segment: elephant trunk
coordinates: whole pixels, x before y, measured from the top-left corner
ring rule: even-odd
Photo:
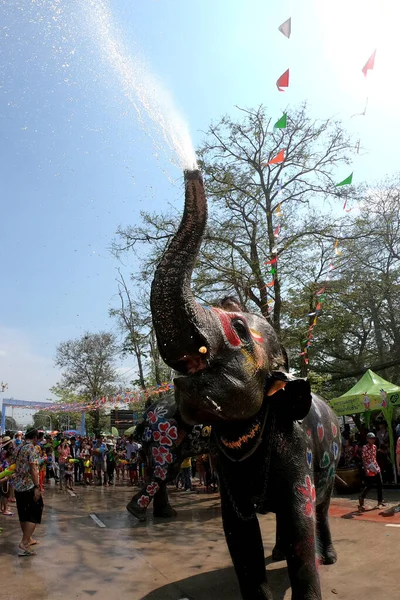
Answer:
[[[199,170],[185,171],[185,204],[183,217],[178,230],[170,242],[159,264],[156,269],[152,285],[150,302],[154,326],[161,356],[170,367],[182,373],[198,370],[206,365],[208,342],[205,334],[208,311],[196,302],[190,287],[191,278],[202,240],[207,220],[207,203],[201,174]]]

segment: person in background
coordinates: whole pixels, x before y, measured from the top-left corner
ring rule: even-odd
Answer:
[[[365,476],[365,481],[366,485],[359,498],[359,510],[360,512],[365,510],[364,505],[364,500],[368,491],[373,488],[374,483],[377,487],[378,508],[386,506],[383,500],[382,482],[381,475],[381,471],[376,459],[377,451],[375,444],[376,437],[374,433],[371,432],[367,434],[367,444],[363,447],[362,454],[362,459]]]
[[[114,482],[114,476],[116,465],[116,453],[114,444],[109,440],[107,443],[107,459],[106,457],[107,465],[107,471],[108,481],[111,486]]]
[[[80,459],[80,453],[81,449],[79,444],[77,442],[75,437],[71,437],[70,444],[70,454],[73,459]],[[81,478],[83,470],[83,464],[80,460],[74,463],[74,471],[75,483],[81,483]]]
[[[63,488],[63,483],[65,483],[65,468],[66,462],[70,455],[70,451],[69,446],[66,440],[62,440],[61,444],[57,447],[58,453],[59,476],[60,490],[64,489]]]
[[[389,444],[389,433],[387,427],[387,423],[383,421],[379,421],[378,428],[376,436],[378,441],[378,448],[380,448],[383,446],[388,446]]]
[[[98,480],[98,485],[101,486],[103,485],[103,476],[104,478],[104,486],[108,486],[107,479],[106,456],[107,451],[107,447],[103,440],[101,435],[98,435],[92,451],[94,458],[94,466],[97,474]]]
[[[84,460],[84,481],[86,485],[92,485],[93,483],[93,462],[91,457],[87,456]]]
[[[74,459],[68,458],[65,463],[65,469],[64,476],[65,480],[66,488],[72,491],[73,491],[73,484],[74,470],[75,464]]]
[[[1,509],[1,513],[6,516],[13,516],[13,512],[9,510],[8,505],[8,501],[10,494],[10,480],[12,477],[5,476],[0,481],[0,487]],[[12,452],[6,449],[2,452],[2,456],[0,464],[0,473],[7,469],[13,463],[9,462],[12,460]],[[11,438],[8,439],[11,441]]]
[[[43,493],[44,489],[44,484],[46,476],[47,458],[44,448],[39,445],[38,445],[39,467],[39,484],[41,493]]]
[[[183,477],[184,487],[184,491],[191,491],[192,485],[192,464],[191,457],[187,457],[181,464],[181,466]]]
[[[400,477],[400,436],[397,440],[396,447],[396,461],[397,473]]]
[[[38,431],[35,429],[28,431],[25,435],[25,442],[19,449],[15,457],[16,463],[16,468],[14,476],[14,486],[19,519],[23,535],[19,547],[19,556],[31,556],[37,554],[31,547],[37,543],[32,537],[37,525],[41,523],[43,508],[43,501],[40,490],[39,484],[38,457],[36,449]]]

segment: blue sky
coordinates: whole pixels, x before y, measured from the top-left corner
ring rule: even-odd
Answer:
[[[158,132],[146,118],[141,125],[135,106],[135,95],[109,60],[109,41],[99,35],[99,9],[112,25],[112,33],[127,61],[138,58],[171,94],[177,108],[187,121],[194,145],[199,143],[208,124],[226,113],[237,114],[235,105],[253,107],[263,102],[278,119],[285,107],[308,99],[312,113],[318,117],[339,116],[369,151],[355,158],[355,179],[373,181],[397,170],[397,154],[399,89],[397,80],[399,47],[395,28],[399,10],[395,2],[301,0],[275,3],[264,0],[204,0],[200,3],[189,0],[76,0],[8,0],[2,4],[0,86],[1,177],[0,182],[1,230],[0,379],[9,382],[8,396],[42,401],[59,376],[52,363],[57,343],[84,333],[114,327],[106,313],[115,302],[117,261],[108,250],[118,226],[138,222],[140,210],[163,211],[170,205],[182,207],[181,171],[171,163],[174,154],[163,143],[153,144]],[[366,82],[360,70],[376,46],[378,50],[375,69]],[[291,88],[281,95],[276,89],[275,81],[290,66]],[[291,14],[293,37],[288,41],[276,28]],[[362,111],[367,93],[369,97],[367,116],[350,119],[350,115]],[[338,171],[338,181],[350,174]],[[126,276],[130,266],[128,258],[123,269]]]

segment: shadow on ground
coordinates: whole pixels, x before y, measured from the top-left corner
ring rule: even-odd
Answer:
[[[161,587],[140,598],[140,600],[178,600],[182,598],[189,600],[233,600],[241,600],[241,596],[236,577],[233,567],[226,568],[194,575],[192,576]],[[288,589],[290,589],[290,584],[287,572],[286,563],[282,563],[282,565],[268,570],[268,581],[274,600],[283,600]],[[266,559],[267,565],[272,563],[271,556]]]

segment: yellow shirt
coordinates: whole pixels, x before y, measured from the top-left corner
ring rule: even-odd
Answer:
[[[192,466],[191,459],[191,457],[187,457],[181,464],[181,468],[188,468]]]

